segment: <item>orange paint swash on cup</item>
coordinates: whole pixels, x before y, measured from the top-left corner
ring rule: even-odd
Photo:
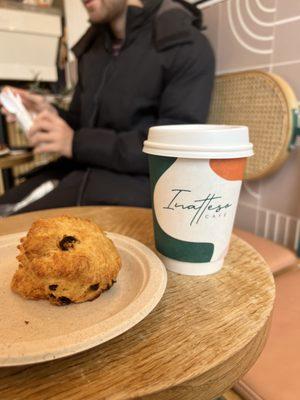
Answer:
[[[211,169],[219,176],[225,179],[230,181],[241,180],[243,179],[245,169],[247,160],[247,158],[238,158],[234,159],[210,159],[210,165]]]

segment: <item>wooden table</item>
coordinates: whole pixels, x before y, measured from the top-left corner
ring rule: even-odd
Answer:
[[[261,352],[266,339],[274,298],[274,283],[268,267],[260,256],[242,240],[233,237],[225,266],[219,274],[205,277],[189,277],[169,273],[167,289],[163,298],[154,311],[138,325],[115,339],[90,350],[67,358],[33,366],[0,369],[0,399],[7,400],[70,400],[115,400],[139,398],[146,400],[209,400],[225,392],[251,367]],[[27,213],[0,221],[0,235],[26,230],[34,220],[40,217],[68,214],[90,218],[106,230],[128,235],[153,248],[151,210],[119,207],[83,207]]]

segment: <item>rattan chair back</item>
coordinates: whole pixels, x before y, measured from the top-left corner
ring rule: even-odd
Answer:
[[[216,80],[208,123],[216,124],[245,125],[249,127],[250,139],[254,146],[255,155],[248,159],[245,178],[249,180],[262,178],[276,171],[288,157],[293,133],[294,113],[298,106],[295,94],[288,84],[281,78],[276,75],[259,71],[245,71],[247,72],[232,73],[219,76]]]

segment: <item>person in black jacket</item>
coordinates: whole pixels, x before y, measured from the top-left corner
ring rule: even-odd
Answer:
[[[36,153],[58,153],[62,156],[59,160],[33,172],[23,184],[10,190],[0,198],[0,204],[16,203],[42,183],[50,179],[58,182],[57,187],[45,196],[20,210],[21,212],[57,207],[104,204],[150,207],[150,193],[147,156],[142,153],[142,146],[150,127],[156,125],[205,123],[208,113],[214,77],[214,55],[208,40],[201,32],[201,15],[198,9],[182,0],[84,0],[92,25],[73,50],[78,60],[78,81],[69,111],[56,109],[39,96],[15,89],[21,96],[27,108],[38,113],[29,134],[30,142]]]

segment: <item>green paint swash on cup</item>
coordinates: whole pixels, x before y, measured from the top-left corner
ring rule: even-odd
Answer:
[[[240,126],[202,125],[175,125],[154,127],[149,130],[148,140],[144,142],[143,150],[149,157],[150,176],[152,192],[153,218],[156,249],[168,269],[174,272],[189,275],[205,275],[217,272],[221,269],[228,249],[244,172],[247,158],[253,155],[253,146],[249,141],[248,128]]]

